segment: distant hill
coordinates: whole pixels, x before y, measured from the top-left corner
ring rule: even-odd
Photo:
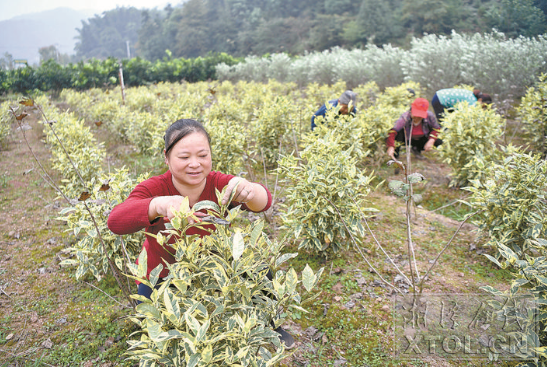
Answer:
[[[8,20],[0,21],[0,58],[8,51],[15,59],[25,59],[31,64],[37,64],[39,61],[39,55],[38,51],[40,47],[55,45],[61,53],[74,54],[75,37],[79,34],[76,29],[82,27],[81,21],[93,17],[94,13],[101,13],[90,10],[88,11],[78,11],[68,8],[58,8],[51,10],[18,16]]]

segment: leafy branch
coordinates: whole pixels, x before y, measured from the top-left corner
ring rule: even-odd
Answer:
[[[40,105],[36,104],[33,99],[27,98],[19,102],[21,105],[29,107],[36,107],[40,112],[45,120],[52,130],[59,144],[70,161],[75,171],[81,180],[85,188],[87,186],[80,173],[67,151],[62,142],[57,135],[53,126],[53,121],[49,121]],[[45,181],[56,190],[66,201],[69,205],[73,205],[73,203],[54,182],[41,163],[34,152],[27,139],[23,129],[21,128],[26,144],[34,158],[48,179]],[[91,218],[103,250],[105,256],[108,253],[98,225],[94,215],[85,201],[92,195],[87,191],[83,191],[77,201],[82,201],[85,207],[87,212]],[[109,256],[108,258],[108,262],[119,287],[131,306],[135,306],[134,302],[130,297],[130,293],[128,289],[122,281],[120,271]],[[23,112],[19,115],[16,115],[15,111],[11,107],[9,108],[21,127],[21,121],[29,115]],[[104,190],[102,186],[100,190]]]

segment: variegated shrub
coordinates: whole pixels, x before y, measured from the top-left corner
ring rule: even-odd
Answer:
[[[503,135],[504,119],[490,107],[482,109],[480,105],[469,106],[467,102],[456,104],[456,110],[446,116],[443,122],[443,129],[439,136],[443,140],[443,144],[438,148],[443,159],[452,169],[450,186],[464,186],[471,180],[480,180],[486,178],[486,170],[487,166],[502,159],[502,154],[498,147],[498,140]]]
[[[315,274],[307,265],[300,281],[294,269],[278,270],[283,263],[298,254],[281,254],[282,244],[270,241],[262,232],[263,222],[258,220],[244,229],[235,225],[216,224],[216,231],[205,237],[179,235],[191,226],[187,219],[195,210],[208,209],[210,215],[215,217],[222,213],[226,215],[224,219],[231,223],[239,214],[239,206],[227,212],[225,206],[220,207],[213,202],[199,202],[191,210],[186,199],[172,222],[172,228],[166,233],[157,235],[158,242],[163,243],[171,236],[176,236],[176,242],[170,245],[174,249],[176,262],[169,265],[170,275],[162,280],[158,278],[162,265],[153,270],[147,280],[145,265],[133,265],[131,270],[135,278],[154,289],[150,299],[140,296],[132,296],[143,303],[137,306],[135,315],[132,319],[141,329],[134,334],[137,339],[130,341],[129,359],[139,360],[141,366],[258,366],[262,367],[271,366],[284,357],[284,348],[273,328],[277,327],[294,311],[305,311],[301,306],[300,283],[308,293],[318,282],[322,269]],[[147,264],[147,254],[143,251],[139,258],[139,264]],[[266,275],[271,270],[274,274],[271,280]],[[217,191],[217,196],[223,195]]]
[[[90,198],[85,203],[75,200],[72,207],[68,207],[61,210],[59,219],[66,221],[69,232],[73,233],[77,240],[75,244],[69,249],[74,258],[62,260],[61,265],[77,265],[76,279],[79,279],[89,273],[99,280],[108,273],[109,259],[113,260],[119,270],[125,269],[124,264],[133,263],[140,251],[144,238],[144,232],[138,232],[130,235],[120,236],[114,234],[107,227],[108,216],[113,207],[124,201],[135,186],[146,177],[140,177],[135,180],[129,174],[127,169],[119,169],[111,177],[104,177],[102,181],[91,180],[90,186],[94,188]],[[89,211],[93,214],[92,220]],[[99,230],[98,234],[95,223]]]
[[[362,207],[364,199],[370,190],[369,185],[374,175],[366,176],[360,173],[356,166],[356,151],[359,146],[358,142],[352,143],[346,139],[348,130],[341,130],[335,126],[339,124],[343,125],[348,117],[343,116],[336,120],[327,113],[327,119],[331,119],[326,127],[318,127],[318,136],[314,137],[314,133],[310,133],[310,142],[299,158],[292,156],[284,156],[279,163],[279,170],[285,182],[285,199],[282,216],[283,225],[293,233],[295,238],[303,238],[299,248],[316,251],[324,251],[331,247],[335,251],[349,246],[350,240],[346,227],[358,238],[364,234],[364,228],[361,223],[358,207]],[[337,207],[344,219],[342,221],[333,205]]]
[[[510,270],[514,278],[509,289],[504,292],[489,286],[482,288],[486,291],[505,298],[507,307],[497,304],[491,305],[499,310],[497,317],[511,316],[520,326],[520,331],[516,333],[524,347],[516,350],[515,356],[527,361],[525,366],[544,366],[547,362],[546,306],[547,292],[547,242],[545,233],[547,229],[547,205],[545,195],[547,191],[547,163],[538,155],[527,154],[510,147],[507,150],[507,158],[502,162],[489,166],[487,170],[487,179],[483,181],[475,180],[471,182],[473,186],[467,189],[472,192],[469,202],[474,208],[482,210],[478,223],[482,232],[487,236],[488,244],[494,246],[498,249],[501,259],[485,254],[489,259],[501,268]],[[518,306],[526,298],[531,301],[532,308],[525,308]],[[501,347],[508,349],[512,346],[502,343]]]
[[[536,86],[528,89],[526,94],[517,110],[519,117],[523,123],[527,139],[531,144],[531,148],[545,156],[547,153],[547,74],[543,74],[540,78]]]

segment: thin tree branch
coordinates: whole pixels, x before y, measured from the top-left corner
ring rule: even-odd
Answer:
[[[84,282],[84,283],[97,290],[104,294],[117,303],[124,308],[132,308],[122,304],[114,298],[107,293],[102,290],[99,288],[85,281]]]
[[[407,136],[406,127],[404,128],[407,160],[407,166],[405,170],[405,180],[409,186],[408,193],[409,197],[406,203],[407,231],[407,238],[409,257],[409,267],[410,269],[413,287],[415,288],[417,277],[418,281],[420,277],[417,267],[416,260],[412,239],[410,217],[411,219],[411,207],[410,209],[412,197],[412,185],[408,179],[408,175],[411,170],[411,161],[410,157],[411,145],[411,140],[413,127],[413,123],[411,121],[409,136]],[[414,271],[412,268],[413,264],[415,269],[416,275],[415,279]]]
[[[266,164],[262,148],[260,148],[262,161],[263,165],[264,175],[264,180],[266,188],[266,189],[270,190],[268,188],[267,173]]]
[[[384,283],[400,293],[402,293],[398,288],[390,283],[381,276],[381,275],[374,267],[369,261],[363,253],[360,248],[357,244],[355,239],[352,233],[347,226],[345,221],[338,209],[334,203],[325,197],[323,196],[321,197],[331,204],[337,212],[337,213],[350,237],[354,246],[358,251],[361,255],[367,264],[379,277]]]
[[[33,150],[30,145],[26,136],[25,131],[22,127],[22,125],[21,121],[16,119],[19,125],[21,131],[23,135],[25,141],[32,155],[44,174],[49,180],[49,181],[43,178],[43,175],[42,178],[58,192],[62,195],[65,200],[70,204],[70,201],[55,183],[51,177],[49,175],[36,156]],[[12,113],[14,117],[16,117],[15,112],[10,106],[11,113]]]
[[[81,181],[84,188],[86,188],[86,184],[79,171],[76,167],[72,159],[66,150],[63,143],[62,143],[60,139],[56,133],[54,128],[53,127],[53,122],[49,121],[46,116],[40,105],[36,104],[35,105],[40,111],[44,118],[46,122],[50,127],[53,133],[72,165],[74,169]]]
[[[107,258],[112,271],[115,278],[120,288],[132,307],[135,308],[134,300],[130,297],[129,290],[125,288],[125,286],[121,280],[117,268],[110,257],[109,258],[108,253],[98,225],[93,214],[87,205],[85,199],[83,202],[93,222],[99,238],[104,253]]]
[[[400,275],[404,278],[407,283],[411,286],[413,285],[410,280],[400,269],[394,262],[391,257],[385,250],[382,245],[381,245],[372,231],[369,225],[366,217],[353,197],[351,198],[355,205],[358,209],[367,227],[367,229],[372,236],[377,245],[381,250]]]
[[[456,200],[452,202],[435,209],[430,211],[431,212],[435,212],[437,211],[453,205],[457,203],[460,200]]]
[[[462,221],[457,229],[454,234],[440,253],[438,254],[433,263],[427,271],[426,273],[418,285],[420,295],[422,293],[423,283],[428,276],[431,271],[435,266],[437,262],[440,257],[446,250],[452,242],[455,237],[466,222],[469,219],[475,215],[482,211],[483,210],[478,210],[468,216]]]

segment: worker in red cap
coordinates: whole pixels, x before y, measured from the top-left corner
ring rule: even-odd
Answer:
[[[386,141],[387,149],[387,153],[394,161],[399,155],[399,151],[400,147],[395,148],[395,140],[403,143],[411,137],[410,142],[411,148],[416,157],[421,159],[421,152],[430,150],[442,144],[442,140],[437,138],[438,133],[441,128],[437,121],[433,112],[428,111],[429,105],[428,99],[420,98],[416,98],[411,105],[411,109],[403,113],[400,118],[396,121],[394,126],[390,131]]]

